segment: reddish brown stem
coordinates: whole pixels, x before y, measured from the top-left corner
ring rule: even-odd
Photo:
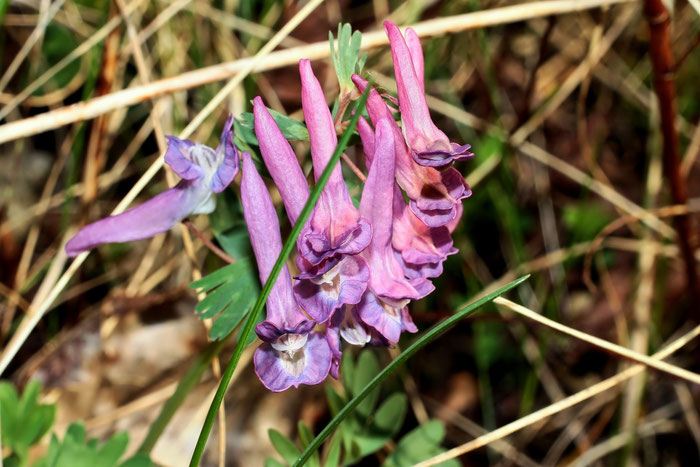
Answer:
[[[183,221],[183,224],[195,235],[202,241],[207,248],[222,259],[230,264],[232,264],[237,261],[218,247],[198,229],[194,225],[191,221]]]
[[[669,31],[670,17],[668,12],[661,0],[645,0],[644,9],[650,32],[650,41],[649,50],[654,72],[654,84],[659,104],[661,129],[663,138],[663,160],[664,170],[669,180],[674,204],[687,204],[687,192],[685,179],[681,176],[678,133],[675,124],[677,114],[676,99],[676,91],[674,77],[674,64]],[[689,215],[683,215],[676,218],[676,226],[679,236],[679,242],[686,268],[688,285],[693,294],[697,294],[697,287],[698,283],[691,240],[691,219]]]

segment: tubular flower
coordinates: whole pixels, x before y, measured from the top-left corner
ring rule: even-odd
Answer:
[[[309,188],[297,159],[289,143],[282,133],[277,124],[259,96],[254,99],[254,127],[263,160],[273,180],[279,191],[291,224],[294,225],[309,196]]]
[[[376,130],[373,155],[369,158],[371,162],[360,205],[360,214],[371,220],[373,227],[372,240],[368,248],[362,254],[367,260],[371,272],[368,288],[357,307],[358,314],[361,320],[390,342],[397,342],[402,331],[416,332],[417,330],[411,319],[406,306],[410,300],[422,298],[435,289],[430,282],[421,277],[410,280],[406,279],[402,268],[394,254],[392,247],[392,215],[395,190],[394,175],[395,161],[394,141],[390,121],[385,118],[378,122]]]
[[[330,319],[333,312],[347,304],[358,304],[369,280],[369,270],[365,260],[357,255],[366,248],[372,236],[372,228],[368,220],[362,217],[353,205],[341,173],[340,164],[336,164],[307,225],[303,229],[297,243],[299,253],[297,264],[301,272],[294,287],[297,299],[306,312],[319,323],[324,323]],[[319,83],[314,75],[309,60],[300,60],[300,70],[302,85],[302,106],[309,133],[314,174],[317,180],[330,160],[337,144],[337,138],[332,118]]]
[[[444,167],[456,160],[466,159],[474,156],[469,151],[470,145],[461,145],[450,142],[447,136],[434,125],[430,116],[424,92],[422,51],[419,40],[413,31],[406,33],[409,38],[410,48],[396,24],[386,20],[384,27],[389,38],[397,83],[399,107],[401,113],[404,133],[413,158],[420,165],[431,167]]]
[[[410,200],[409,206],[411,210],[422,222],[431,227],[438,227],[455,220],[461,204],[461,199],[471,196],[471,191],[460,173],[453,166],[440,171],[431,167],[421,166],[414,161],[406,144],[400,128],[393,119],[391,111],[375,88],[371,89],[367,103],[367,110],[371,120],[375,127],[381,118],[388,118],[394,139],[396,158],[396,179],[399,185],[406,193]],[[353,80],[360,92],[364,92],[368,83],[358,75],[354,75]],[[357,131],[362,131],[364,124],[359,122]]]
[[[299,307],[294,298],[290,273],[285,264],[271,290],[266,307],[267,311],[266,320],[256,326],[256,332],[263,342],[256,350],[254,356],[255,371],[262,383],[269,389],[276,392],[283,391],[292,386],[297,387],[301,384],[313,385],[322,382],[329,373],[331,362],[331,351],[323,335],[313,330],[315,323],[307,317]],[[243,153],[243,174],[241,186],[241,196],[245,220],[249,230],[250,240],[257,261],[261,282],[266,282],[277,258],[282,250],[282,244],[279,225],[271,198],[248,153]]]
[[[117,243],[133,241],[151,237],[168,230],[187,216],[195,214],[209,214],[215,210],[215,193],[219,193],[225,189],[235,177],[239,170],[240,156],[233,142],[232,117],[228,118],[224,128],[219,146],[214,150],[204,145],[170,136],[164,160],[182,180],[178,184],[144,203],[123,213],[105,218],[90,224],[81,229],[66,245],[66,253],[72,257],[104,243]]]
[[[450,234],[458,222],[462,212],[461,202],[456,205],[456,214],[455,219],[445,226],[435,227],[430,227],[415,216],[405,203],[399,186],[395,183],[394,188],[393,203],[392,244],[397,258],[403,269],[405,274],[409,279],[437,277],[442,274],[442,263],[448,256],[457,252],[453,246],[453,242]],[[367,166],[371,165],[374,152],[374,133],[369,124],[361,117],[358,121],[358,129],[367,160]],[[391,125],[392,120],[385,118]]]

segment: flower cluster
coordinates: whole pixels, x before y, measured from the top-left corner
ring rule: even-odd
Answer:
[[[292,386],[320,383],[329,373],[337,378],[342,339],[352,345],[390,345],[399,341],[402,331],[417,332],[407,308],[409,301],[423,298],[435,289],[429,279],[439,276],[446,257],[456,252],[450,235],[462,215],[461,200],[472,193],[452,162],[471,157],[469,146],[452,143],[430,118],[423,86],[423,54],[417,35],[409,28],[405,39],[394,24],[388,22],[384,25],[389,36],[397,81],[401,128],[383,98],[374,88],[369,91],[367,109],[371,123],[361,118],[358,125],[368,170],[359,208],[354,208],[338,162],[332,170],[331,176],[297,241],[297,273],[293,287],[286,268],[275,285],[275,295],[268,304],[268,318],[255,328],[263,343],[257,350],[254,359],[256,372],[265,386],[272,391],[282,391]],[[264,163],[279,191],[290,222],[294,225],[309,195],[309,187],[292,148],[258,96],[254,101],[254,125]],[[271,267],[269,256],[275,257],[282,250],[279,229],[266,188],[261,182],[253,164],[244,159],[242,194],[244,211],[263,280]],[[302,87],[302,108],[309,135],[314,178],[318,178],[330,160],[338,142],[333,120],[320,85],[308,60],[302,60],[299,65]],[[353,81],[361,93],[365,91],[368,82],[355,74]],[[257,228],[262,218],[268,221],[268,229]]]
[[[401,126],[396,122],[389,106],[376,89],[370,89],[367,102],[369,122],[360,116],[358,126],[368,171],[358,210],[352,202],[338,162],[297,240],[296,274],[294,280],[286,264],[268,295],[266,319],[254,329],[262,342],[254,354],[255,371],[264,385],[272,391],[283,391],[292,386],[319,384],[330,374],[337,378],[343,340],[352,345],[390,345],[399,341],[402,331],[417,332],[407,307],[409,301],[421,299],[434,290],[431,279],[440,275],[446,257],[457,252],[450,237],[462,214],[461,200],[471,193],[461,174],[452,166],[453,162],[471,157],[470,146],[453,143],[432,122],[425,97],[422,48],[415,32],[408,28],[405,39],[394,23],[384,23],[390,41],[396,77]],[[216,194],[226,188],[242,166],[241,202],[261,280],[266,282],[282,249],[279,222],[269,193],[248,152],[241,155],[233,143],[230,117],[217,149],[170,137],[165,161],[182,179],[176,186],[133,209],[86,226],[65,247],[72,257],[105,242],[124,242],[148,237],[167,230],[188,215],[213,212]],[[254,129],[264,164],[278,189],[290,222],[295,225],[309,196],[309,186],[291,146],[259,96],[254,99]],[[314,177],[317,181],[331,159],[338,143],[335,126],[322,90],[308,60],[301,60],[302,108],[309,135]],[[361,94],[369,84],[356,74],[351,79]]]

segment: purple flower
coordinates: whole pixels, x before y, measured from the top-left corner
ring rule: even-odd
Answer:
[[[362,217],[352,203],[338,163],[321,195],[308,223],[303,229],[297,243],[299,253],[297,264],[301,272],[294,287],[297,299],[306,312],[319,323],[325,323],[330,319],[333,311],[347,304],[358,304],[369,280],[369,270],[365,260],[357,255],[367,247],[372,236],[372,228],[368,220]],[[337,137],[332,118],[319,83],[314,75],[309,60],[300,60],[300,70],[302,85],[302,106],[309,134],[314,172],[314,177],[318,179],[331,158],[337,144]]]
[[[144,203],[120,214],[102,219],[86,226],[77,233],[66,245],[66,253],[72,257],[104,243],[117,243],[133,241],[151,237],[168,230],[187,216],[195,214],[210,214],[215,208],[215,193],[219,193],[225,189],[235,177],[239,168],[239,154],[233,142],[232,115],[226,122],[219,146],[214,150],[204,145],[170,136],[168,140],[168,148],[165,155],[165,161],[182,179],[178,184]]]
[[[306,316],[295,301],[289,268],[285,265],[271,290],[266,307],[267,312],[266,320],[256,326],[256,332],[263,342],[256,350],[254,356],[255,371],[262,383],[269,389],[276,392],[283,391],[292,386],[297,387],[301,384],[313,385],[322,382],[329,373],[331,362],[331,351],[327,342],[323,335],[313,330],[315,323]],[[282,244],[279,225],[271,198],[248,153],[243,153],[243,174],[241,186],[241,196],[245,220],[248,227],[251,243],[258,265],[261,281],[265,283],[282,249]]]
[[[443,270],[442,264],[448,255],[455,254],[458,250],[454,248],[450,230],[448,226],[432,227],[427,226],[417,218],[404,202],[400,192],[394,194],[394,212],[392,245],[407,277],[414,279],[419,277],[432,278],[440,276]]]
[[[451,143],[446,135],[434,125],[430,116],[424,92],[422,51],[419,40],[413,31],[406,33],[409,38],[410,48],[399,29],[393,22],[385,21],[384,26],[390,41],[398,91],[398,98],[402,119],[404,132],[413,157],[418,164],[430,167],[444,167],[456,160],[466,159],[474,156],[469,151],[471,145],[459,145],[455,143]]]
[[[416,163],[411,156],[400,128],[393,119],[392,112],[375,89],[371,89],[367,103],[367,110],[374,126],[383,118],[388,118],[393,133],[396,156],[396,178],[399,185],[406,193],[410,200],[409,206],[411,210],[422,222],[431,227],[438,227],[454,221],[461,206],[461,199],[471,196],[471,191],[461,175],[455,168],[451,167],[441,170],[430,167],[425,167]],[[367,82],[358,75],[353,75],[353,81],[362,93],[366,88]],[[358,132],[367,131],[368,126],[361,120],[358,124]]]
[[[368,248],[362,254],[367,260],[371,271],[368,289],[357,307],[359,318],[366,324],[373,328],[390,342],[397,342],[402,331],[416,332],[417,330],[408,313],[406,306],[410,300],[422,298],[435,289],[430,282],[420,276],[408,281],[394,253],[392,246],[392,218],[394,199],[396,193],[394,180],[395,156],[394,140],[390,119],[384,118],[377,123],[374,144],[368,149],[374,152],[371,156],[367,154],[370,166],[360,205],[360,214],[371,221],[373,226],[372,240]]]
[[[254,128],[259,144],[263,160],[274,182],[278,189],[291,223],[294,225],[309,196],[309,188],[297,159],[289,143],[284,136],[259,96],[254,99]]]

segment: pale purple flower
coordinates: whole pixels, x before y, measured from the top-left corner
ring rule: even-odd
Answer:
[[[309,187],[293,150],[275,121],[259,96],[254,99],[254,127],[263,160],[273,180],[279,191],[290,221],[294,225],[309,196]]]
[[[396,179],[399,185],[403,189],[410,200],[409,206],[411,210],[422,222],[431,227],[436,227],[444,225],[455,220],[461,204],[461,199],[471,196],[471,191],[460,173],[453,167],[438,170],[434,168],[421,166],[414,161],[410,154],[410,150],[406,144],[402,132],[398,125],[393,119],[392,112],[375,89],[371,89],[367,101],[367,111],[374,126],[383,118],[388,118],[393,133],[396,156]],[[360,92],[364,92],[368,83],[358,75],[354,75],[353,80]],[[358,130],[361,134],[367,126],[361,120],[358,124]]]
[[[256,350],[254,356],[255,371],[262,383],[269,389],[276,392],[283,391],[292,386],[297,387],[301,384],[313,385],[322,382],[329,373],[331,362],[331,350],[324,336],[313,329],[316,324],[305,315],[298,305],[293,295],[290,272],[285,263],[269,295],[266,306],[266,320],[256,326],[256,332],[263,342]],[[274,206],[266,187],[248,153],[243,153],[243,173],[241,185],[241,196],[244,215],[249,232],[251,244],[257,261],[261,282],[265,284],[282,249],[282,244],[279,225]]]
[[[297,243],[299,255],[297,261],[300,271],[294,289],[297,299],[306,312],[320,324],[330,320],[333,311],[347,304],[357,304],[365,291],[369,277],[369,270],[365,260],[357,255],[366,248],[372,236],[372,228],[368,220],[362,217],[352,203],[338,163],[321,195],[308,223],[304,226]],[[314,75],[309,60],[300,60],[300,70],[302,85],[302,105],[306,123],[309,133],[314,174],[317,181],[330,159],[337,145],[337,137],[332,118],[319,82]]]
[[[71,257],[105,243],[117,243],[133,241],[151,237],[168,230],[185,217],[195,214],[209,214],[215,210],[215,193],[219,193],[225,189],[235,177],[239,168],[239,154],[233,142],[232,124],[234,117],[229,117],[224,128],[219,146],[214,150],[204,145],[170,136],[164,160],[182,179],[178,184],[142,204],[117,215],[105,218],[83,227],[66,245],[66,253]]]
[[[398,91],[398,98],[404,133],[413,158],[418,164],[431,167],[444,167],[456,160],[466,159],[474,156],[469,151],[470,145],[461,145],[450,142],[446,134],[436,127],[431,119],[424,91],[422,50],[419,40],[413,31],[406,33],[409,38],[410,48],[399,29],[393,22],[385,21],[384,26],[390,42]]]
[[[392,246],[392,220],[394,197],[396,193],[394,179],[395,157],[394,139],[390,119],[384,118],[377,123],[374,144],[367,148],[373,155],[367,154],[370,165],[360,204],[360,214],[371,221],[373,228],[372,240],[368,248],[361,254],[366,258],[370,268],[370,277],[368,289],[357,307],[358,314],[362,322],[371,327],[390,342],[398,342],[402,331],[417,332],[408,312],[407,305],[410,300],[422,298],[434,290],[432,284],[424,278],[407,279],[394,253]]]
[[[454,220],[444,226],[436,227],[430,227],[416,217],[406,204],[399,186],[396,183],[394,187],[393,206],[392,243],[397,258],[403,269],[405,274],[409,279],[437,277],[442,274],[442,264],[447,256],[458,252],[453,246],[450,227],[456,226],[462,212],[461,202],[456,205],[457,214]],[[370,166],[374,152],[374,132],[364,118],[360,117],[357,128],[360,135],[367,160],[367,165]]]

